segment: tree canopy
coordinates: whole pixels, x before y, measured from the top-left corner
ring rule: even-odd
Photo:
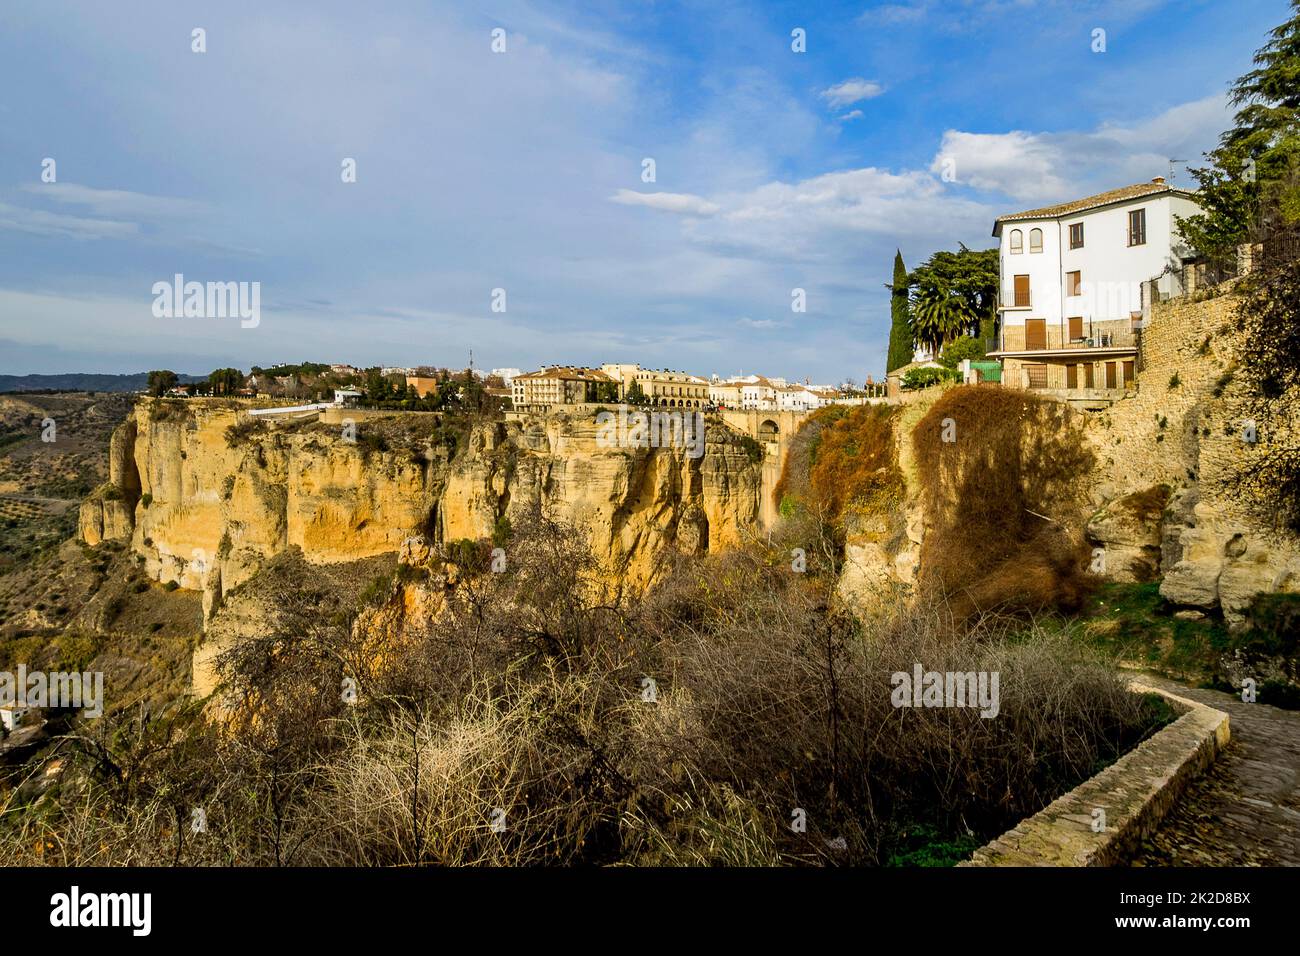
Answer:
[[[1291,0],[1292,16],[1270,32],[1270,40],[1254,54],[1254,68],[1236,80],[1230,91],[1230,103],[1237,108],[1233,127],[1222,134],[1218,148],[1205,155],[1210,165],[1188,170],[1199,185],[1200,214],[1178,219],[1184,236],[1195,250],[1212,259],[1226,260],[1240,243],[1260,241],[1278,228],[1300,222],[1300,0]]]
[[[910,324],[912,339],[918,344],[938,352],[946,342],[964,335],[977,335],[995,318],[999,275],[999,253],[997,249],[972,250],[961,243],[958,251],[938,251],[907,276],[907,285],[910,292]]]
[[[170,389],[176,386],[178,382],[178,377],[176,373],[170,370],[153,370],[148,373],[147,386],[149,394],[156,397],[162,395]]]

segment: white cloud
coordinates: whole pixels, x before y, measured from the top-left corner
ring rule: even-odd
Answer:
[[[0,202],[0,230],[4,229],[38,235],[83,240],[135,238],[140,230],[136,223],[101,219],[86,218],[23,208]]]
[[[874,81],[870,81],[860,78],[850,78],[821,91],[820,96],[825,99],[834,107],[843,107],[879,96],[884,92],[884,88],[878,83]]]
[[[1218,94],[1179,105],[1146,120],[1129,124],[1105,123],[1091,131],[976,133],[948,129],[929,171],[940,174],[951,162],[957,182],[984,191],[999,193],[1021,202],[1058,202],[1168,174],[1170,158],[1197,161],[1202,144],[1215,142],[1218,132],[1231,122],[1226,98]],[[1181,185],[1190,185],[1185,176]]]
[[[718,212],[721,207],[716,204],[696,195],[665,192],[643,193],[621,188],[614,196],[610,197],[611,201],[626,205],[636,205],[679,214],[694,216],[710,216]]]
[[[855,109],[838,117],[839,121],[843,122],[847,122],[864,117],[864,113],[860,109]]]
[[[747,328],[760,329],[767,329],[779,327],[782,324],[770,319],[756,320],[747,317],[743,317],[738,320],[737,324]]]
[[[136,219],[149,219],[192,215],[205,208],[203,203],[185,199],[157,196],[123,190],[101,189],[73,183],[51,183],[47,184],[27,184],[22,188],[31,194],[60,203],[85,206],[95,214]]]

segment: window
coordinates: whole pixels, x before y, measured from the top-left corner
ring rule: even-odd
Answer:
[[[1077,296],[1081,295],[1081,271],[1066,272],[1066,296]]]
[[[1094,365],[1090,363],[1083,366],[1085,374],[1085,388],[1090,389],[1094,387]]]
[[[1069,245],[1071,249],[1083,248],[1084,244],[1084,227],[1083,223],[1076,223],[1069,226]]]
[[[1029,248],[1031,253],[1041,253],[1043,250],[1043,231],[1039,228],[1035,228],[1030,231]]]
[[[1076,389],[1078,386],[1078,366],[1072,364],[1066,365],[1066,385],[1067,389]]]
[[[1123,384],[1125,388],[1131,388],[1134,384],[1135,379],[1134,377],[1135,365],[1133,360],[1123,362]]]
[[[1026,350],[1044,349],[1047,347],[1046,326],[1046,319],[1026,319],[1025,326]]]
[[[1142,245],[1146,243],[1146,230],[1145,209],[1137,209],[1129,212],[1128,246]]]
[[[1117,388],[1117,362],[1105,362],[1106,382],[1107,389],[1113,389]]]
[[[1011,254],[1020,254],[1023,250],[1023,235],[1020,229],[1015,229],[1011,231],[1009,239],[1009,249]]]
[[[1014,275],[1014,305],[1017,307],[1030,307],[1030,292],[1029,275]]]
[[[1077,341],[1083,339],[1082,317],[1070,317],[1068,320],[1068,336],[1070,341]]]
[[[1028,375],[1028,388],[1047,388],[1047,366],[1044,364],[1026,364],[1024,367]]]

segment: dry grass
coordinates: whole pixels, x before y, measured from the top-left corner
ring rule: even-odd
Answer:
[[[756,548],[688,563],[637,602],[614,605],[584,582],[580,534],[544,522],[515,530],[509,572],[469,578],[441,614],[375,659],[366,656],[367,636],[305,594],[297,625],[287,616],[265,638],[226,660],[227,706],[237,710],[223,725],[141,732],[104,725],[102,739],[68,742],[66,784],[55,794],[12,801],[0,824],[15,862],[451,865],[666,865],[887,864],[921,824],[951,841],[983,840],[1028,815],[1126,749],[1152,727],[1156,717],[1107,666],[1058,633],[982,620],[961,628],[948,607],[928,605],[869,627],[826,606],[824,586],[792,571],[782,552]],[[983,720],[974,708],[895,709],[890,675],[918,663],[927,670],[1000,672],[1000,714]],[[178,831],[195,805],[208,807],[209,832],[200,837]],[[360,697],[352,707],[338,703],[339,676],[358,673]],[[806,830],[791,828],[797,810],[806,818]]]

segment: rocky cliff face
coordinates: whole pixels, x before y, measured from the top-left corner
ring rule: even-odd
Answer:
[[[673,552],[698,553],[727,547],[758,526],[762,490],[760,469],[725,425],[710,424],[702,455],[691,458],[683,448],[601,447],[594,418],[561,414],[506,422],[480,422],[460,434],[453,453],[433,416],[415,414],[375,416],[357,411],[355,442],[334,424],[255,424],[236,403],[140,400],[131,420],[114,435],[112,480],[83,506],[80,534],[89,543],[128,536],[149,577],[204,592],[205,616],[278,553],[297,546],[309,563],[340,563],[398,551],[413,537],[432,544],[489,537],[502,521],[518,521],[533,508],[586,529],[593,552],[615,584],[635,589],[653,582]]]
[[[1256,595],[1267,592],[1300,592],[1300,539],[1267,525],[1227,480],[1245,451],[1242,434],[1245,411],[1233,381],[1239,345],[1234,313],[1239,301],[1228,287],[1212,297],[1157,304],[1143,338],[1138,390],[1103,413],[1072,413],[1095,456],[1095,465],[1080,483],[1092,511],[1082,532],[1094,550],[1094,571],[1107,580],[1130,582],[1160,581],[1161,594],[1174,605],[1221,614],[1231,627],[1244,624]],[[923,480],[912,457],[911,430],[944,391],[938,388],[908,395],[895,424],[898,459],[909,489],[897,514],[847,522],[840,594],[862,612],[886,605],[911,591],[918,573],[927,524],[918,504]],[[1026,435],[1026,448],[1040,445],[1039,436]]]
[[[1122,580],[1161,580],[1161,594],[1172,603],[1208,611],[1219,610],[1230,625],[1241,624],[1254,597],[1261,592],[1300,592],[1300,543],[1295,536],[1267,526],[1227,480],[1247,449],[1243,438],[1244,412],[1239,391],[1233,384],[1239,345],[1234,313],[1239,301],[1227,286],[1210,298],[1158,304],[1143,337],[1138,392],[1090,421],[1090,434],[1100,462],[1092,489],[1098,509],[1088,527],[1089,538],[1106,553],[1106,575]],[[1164,504],[1152,504],[1158,490]]]

